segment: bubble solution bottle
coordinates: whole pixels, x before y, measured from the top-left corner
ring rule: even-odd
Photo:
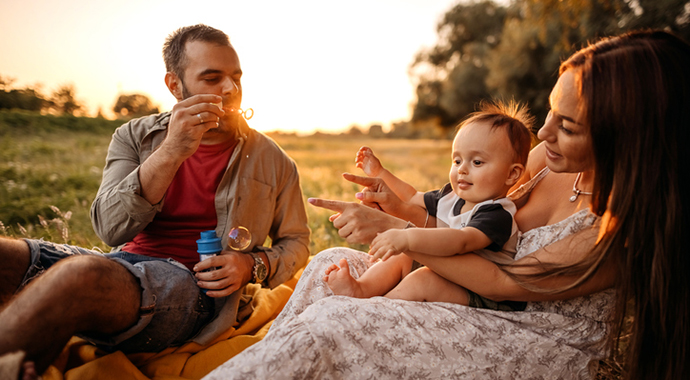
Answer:
[[[221,239],[217,237],[214,230],[209,230],[207,231],[202,231],[200,235],[201,238],[196,241],[198,247],[198,251],[199,255],[201,261],[205,260],[218,254],[222,251]],[[204,272],[209,271],[216,268],[211,268],[204,270]],[[202,289],[203,292],[206,293],[208,289]]]

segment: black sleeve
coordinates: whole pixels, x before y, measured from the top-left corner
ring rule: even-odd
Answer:
[[[509,240],[512,232],[512,224],[513,220],[512,215],[499,204],[491,204],[480,207],[471,218],[467,226],[476,228],[485,234],[492,242],[486,249],[494,251],[500,251],[505,243]]]
[[[439,200],[444,196],[452,192],[452,188],[449,182],[444,187],[439,190],[429,191],[424,194],[424,200],[425,206],[430,216],[436,217],[437,213],[437,205]]]

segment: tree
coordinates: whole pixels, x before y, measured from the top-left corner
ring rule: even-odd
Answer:
[[[37,89],[26,87],[22,89],[11,89],[12,85],[15,81],[15,79],[0,76],[0,109],[20,109],[34,111],[40,111],[48,105],[48,103]]]
[[[507,6],[499,6],[488,0],[469,3],[460,3],[448,11],[438,26],[439,41],[436,46],[418,53],[411,69],[411,76],[417,80],[417,101],[413,109],[412,123],[419,125],[435,124],[447,129],[454,127],[460,119],[473,110],[476,103],[486,98],[513,99],[528,104],[539,121],[544,120],[547,110],[549,93],[557,78],[560,62],[589,41],[606,36],[619,34],[633,29],[654,28],[670,30],[690,41],[690,0],[514,0]]]
[[[487,76],[486,55],[499,41],[503,24],[508,10],[490,1],[468,3],[460,3],[447,12],[437,27],[439,42],[435,47],[419,52],[411,68],[412,74],[418,81],[416,92],[418,100],[413,109],[412,122],[437,119],[439,124],[445,127],[452,127],[463,117],[474,109],[474,105],[478,100],[490,96],[483,79]]]
[[[13,89],[9,91],[0,91],[0,109],[20,109],[39,112],[49,103],[35,90],[30,88],[25,88],[23,89]]]
[[[81,104],[76,100],[75,95],[76,91],[72,84],[66,84],[59,87],[52,95],[50,101],[51,103],[50,108],[58,114],[76,115],[74,113],[79,113],[83,108]]]
[[[10,77],[6,77],[0,76],[0,89],[1,91],[5,91],[11,87],[15,80],[15,79]]]
[[[354,124],[352,125],[351,125],[347,132],[346,131],[345,135],[359,137],[364,135],[364,133],[362,130],[358,125]]]
[[[112,110],[121,118],[134,118],[144,116],[160,112],[157,106],[153,106],[151,100],[146,95],[136,94],[123,94],[119,96]]]
[[[369,127],[368,132],[368,136],[376,138],[380,138],[385,136],[382,125],[378,124],[371,124]]]

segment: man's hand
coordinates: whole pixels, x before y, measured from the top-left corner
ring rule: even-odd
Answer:
[[[225,113],[218,105],[222,98],[216,95],[207,94],[192,96],[178,103],[173,107],[166,137],[159,147],[142,164],[139,173],[139,179],[141,183],[141,196],[152,204],[158,204],[162,199],[182,162],[195,153],[199,146],[205,132],[212,128],[217,128],[219,117]]]
[[[373,240],[377,233],[385,231],[391,228],[404,228],[408,223],[378,210],[356,203],[332,200],[328,200],[315,198],[311,198],[307,201],[314,206],[325,208],[337,212],[329,218],[338,230],[341,237],[345,238],[348,243],[359,243],[368,244]]]
[[[369,254],[372,255],[371,262],[380,259],[384,261],[392,256],[409,251],[409,247],[408,230],[392,229],[377,235],[377,236],[373,241],[370,248]]]
[[[182,161],[195,153],[201,142],[203,136],[209,129],[218,127],[219,120],[225,113],[222,108],[221,104],[222,100],[221,96],[209,94],[202,94],[192,96],[179,102],[173,107],[168,128],[168,133],[160,148],[164,150],[171,156],[176,157]]]
[[[210,258],[196,264],[193,268],[200,288],[208,289],[207,295],[211,297],[223,297],[231,294],[251,281],[253,274],[254,260],[251,255],[245,253],[234,251],[225,250],[220,254]],[[211,271],[202,272],[207,269],[212,269]]]

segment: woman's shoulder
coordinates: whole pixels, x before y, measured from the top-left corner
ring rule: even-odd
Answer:
[[[546,166],[546,161],[545,146],[543,142],[542,142],[536,146],[530,152],[526,168],[526,171],[530,178],[534,177],[543,170]]]
[[[525,171],[519,181],[510,189],[509,193],[511,193],[522,187],[527,183],[528,183],[538,176],[546,166],[545,149],[543,143],[540,143],[530,151],[530,153],[525,170]]]

